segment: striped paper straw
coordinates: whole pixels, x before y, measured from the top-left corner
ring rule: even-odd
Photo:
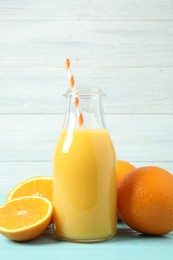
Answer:
[[[68,77],[69,81],[69,86],[70,84],[71,89],[75,89],[75,84],[74,75],[72,74],[71,67],[71,63],[69,58],[68,57],[65,61],[65,64]],[[79,107],[80,101],[79,96],[76,96],[75,94],[74,100],[74,102],[73,100],[75,106],[77,110],[78,123],[81,129],[82,127],[83,129],[84,120],[82,112],[80,112]]]

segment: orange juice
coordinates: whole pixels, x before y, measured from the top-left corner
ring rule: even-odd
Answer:
[[[58,142],[54,156],[53,196],[54,212],[54,224],[55,234],[57,238],[70,241],[100,241],[112,238],[116,231],[116,161],[114,149],[107,129],[91,130],[63,129]]]

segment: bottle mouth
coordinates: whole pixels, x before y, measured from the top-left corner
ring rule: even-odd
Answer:
[[[77,95],[82,96],[105,96],[105,93],[103,93],[102,89],[98,88],[77,88],[73,89],[69,89],[62,95],[66,97],[71,96]]]

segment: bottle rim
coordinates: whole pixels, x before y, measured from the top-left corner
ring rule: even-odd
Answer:
[[[82,96],[105,96],[105,93],[103,93],[102,89],[98,88],[76,88],[74,89],[70,89],[66,90],[66,92],[62,95],[66,97],[71,96],[77,95]]]

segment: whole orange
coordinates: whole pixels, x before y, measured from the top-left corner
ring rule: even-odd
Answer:
[[[123,179],[118,187],[118,209],[124,221],[133,229],[142,233],[154,235],[160,235],[168,233],[173,230],[173,175],[161,168],[153,166],[148,166],[139,168],[131,172]]]
[[[130,172],[135,169],[137,168],[130,163],[126,161],[122,160],[118,160],[117,163],[117,187],[118,187],[122,179]],[[117,215],[117,219],[120,220],[121,218],[120,214],[119,213],[118,211]]]
[[[135,169],[137,168],[130,163],[126,161],[120,160],[118,160],[117,163],[117,186],[118,186],[123,178],[130,172]]]

